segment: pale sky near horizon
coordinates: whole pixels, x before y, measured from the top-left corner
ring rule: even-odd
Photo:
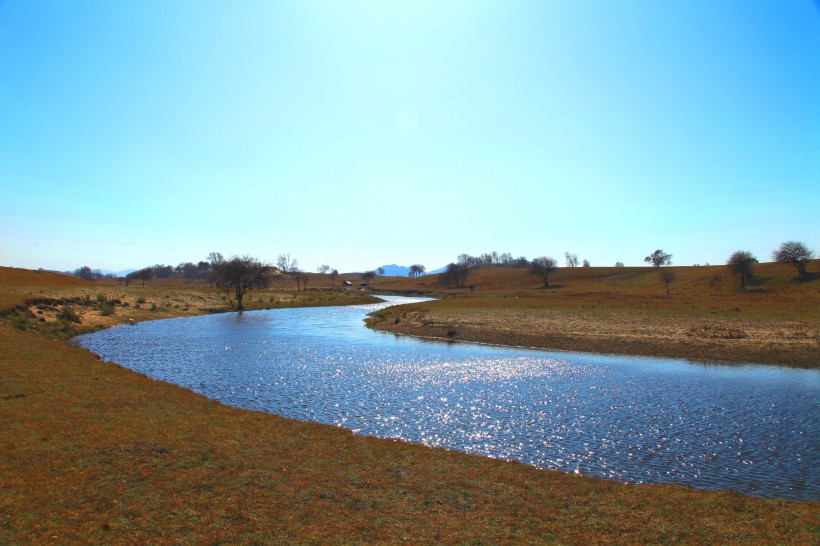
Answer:
[[[820,6],[809,0],[350,2],[286,1],[38,1],[0,0],[0,266],[69,270],[85,265],[112,270],[203,260],[210,251],[251,255],[273,262],[279,253],[290,253],[308,272],[325,263],[344,272],[420,262],[432,271],[464,253],[505,252],[529,258],[575,253],[595,266],[642,265],[642,258],[659,247],[673,254],[673,265],[722,264],[735,249],[750,250],[763,262],[783,240],[800,240],[820,252]]]

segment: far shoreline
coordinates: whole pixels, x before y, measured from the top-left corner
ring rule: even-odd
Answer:
[[[812,345],[815,335],[803,333],[815,329],[814,325],[797,321],[771,320],[733,320],[722,318],[683,317],[672,315],[650,316],[626,312],[610,313],[617,318],[617,323],[602,321],[600,313],[592,314],[577,310],[526,310],[462,308],[450,309],[444,301],[435,307],[416,306],[408,313],[394,307],[373,314],[366,320],[367,326],[377,331],[446,342],[466,342],[497,346],[577,353],[674,359],[681,359],[706,364],[739,365],[764,365],[808,369],[820,369],[817,348]],[[733,339],[732,331],[753,332]],[[650,335],[645,333],[648,328],[656,328]]]

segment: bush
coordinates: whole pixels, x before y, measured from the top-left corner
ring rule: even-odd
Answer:
[[[80,323],[81,321],[79,316],[75,310],[70,306],[65,306],[58,312],[57,317],[58,319],[63,321],[70,322]]]
[[[144,297],[142,296],[140,296],[136,298],[135,302],[137,305],[142,304],[144,304],[146,301]]]
[[[103,294],[97,294],[96,297],[96,301],[99,303],[105,303],[106,301],[106,296]]]
[[[100,309],[101,315],[106,316],[110,316],[114,314],[115,307],[112,302],[105,302],[100,305]]]

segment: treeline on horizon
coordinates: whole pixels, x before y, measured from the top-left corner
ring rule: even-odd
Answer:
[[[113,274],[104,275],[100,270],[84,266],[73,271],[73,275],[86,280],[93,280],[101,278],[119,278],[127,285],[134,280],[145,282],[152,279],[182,278],[191,281],[200,280],[220,286],[225,284],[225,275],[228,264],[240,262],[261,270],[267,275],[279,273],[295,279],[297,290],[307,287],[310,276],[300,268],[296,259],[287,254],[280,254],[275,266],[249,256],[235,256],[227,261],[220,252],[211,252],[206,259],[197,263],[183,262],[176,266],[159,264],[134,271],[121,278]],[[559,268],[557,259],[545,255],[530,260],[523,256],[515,257],[510,253],[500,253],[493,251],[476,256],[461,254],[440,273],[439,282],[443,285],[465,288],[471,270],[489,267],[529,268],[532,274],[540,277],[547,287],[550,274]],[[786,241],[772,252],[772,260],[777,263],[793,265],[801,276],[807,276],[806,264],[814,258],[814,251],[800,241]],[[750,251],[737,250],[729,258],[725,264],[739,277],[742,289],[753,276],[752,266],[759,261]],[[644,262],[656,268],[672,265],[672,254],[658,249],[644,258]],[[592,267],[588,259],[580,260],[576,254],[564,252],[565,267]],[[360,275],[363,281],[368,282],[385,273],[382,267],[353,274]],[[327,265],[317,267],[317,273],[330,276],[333,281],[340,275],[338,270]],[[418,277],[427,273],[423,264],[413,264],[409,269],[408,277]],[[674,280],[674,273],[662,273],[662,279],[667,285]],[[625,267],[622,262],[616,262],[613,267]]]

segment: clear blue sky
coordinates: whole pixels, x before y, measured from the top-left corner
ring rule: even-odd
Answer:
[[[531,258],[573,252],[597,265],[642,265],[642,258],[659,247],[673,254],[673,264],[723,263],[735,249],[750,250],[765,262],[781,241],[797,239],[820,251],[820,6],[810,0],[389,2],[259,1],[7,1],[0,2],[0,265],[66,270],[84,265],[114,270],[205,259],[208,253],[249,254],[272,262],[280,252],[294,255],[306,271],[325,263],[347,272],[387,264],[443,266],[461,253],[506,252]]]

